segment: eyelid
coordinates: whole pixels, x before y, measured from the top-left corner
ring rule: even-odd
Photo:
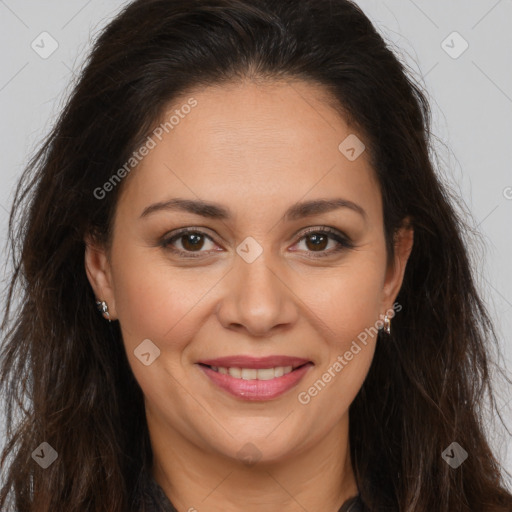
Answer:
[[[184,235],[188,233],[198,234],[207,238],[214,243],[216,243],[212,236],[208,235],[204,230],[206,228],[197,228],[192,226],[192,227],[181,228],[176,231],[172,231],[173,234],[169,234],[164,236],[159,244],[161,246],[165,249],[182,256],[184,258],[199,258],[213,251],[199,251],[195,253],[191,251],[183,251],[179,249],[174,248],[172,245],[173,242],[179,239],[179,237]]]
[[[316,256],[308,256],[312,259],[316,259],[338,253],[344,249],[350,249],[356,247],[348,236],[338,229],[327,226],[313,226],[300,231],[293,236],[295,238],[300,235],[294,245],[299,244],[309,233],[320,234],[324,234],[335,241],[339,244],[337,248],[326,251],[307,251],[310,253],[316,253]],[[192,251],[183,251],[179,249],[175,249],[171,244],[185,234],[190,233],[201,235],[213,242],[216,243],[212,236],[205,232],[203,227],[192,227],[180,228],[170,236],[164,236],[159,245],[166,249],[171,251],[185,258],[200,258],[213,252],[221,252],[217,250],[199,251],[195,253]],[[295,252],[302,252],[300,251],[292,251]]]
[[[203,230],[208,228],[190,226],[192,227],[181,228],[165,235],[164,236],[159,243],[161,247],[176,254],[184,259],[197,258],[201,258],[212,252],[221,252],[215,249],[207,251],[199,251],[195,252],[191,251],[184,251],[180,249],[177,249],[171,245],[182,236],[191,233],[200,235],[211,240],[214,244],[218,245],[212,237]]]
[[[296,243],[301,242],[308,234],[313,233],[325,234],[330,238],[336,241],[339,245],[335,248],[330,250],[317,252],[313,251],[307,251],[308,256],[305,256],[311,259],[316,259],[335,255],[345,250],[356,248],[355,245],[351,239],[351,238],[338,229],[327,226],[320,226],[318,227],[312,227],[302,231],[300,237]],[[313,256],[310,254],[317,254]]]

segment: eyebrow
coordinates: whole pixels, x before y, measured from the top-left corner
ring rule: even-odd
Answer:
[[[207,218],[222,220],[228,220],[232,218],[230,211],[223,206],[216,203],[200,200],[195,200],[179,198],[172,198],[174,199],[153,204],[145,208],[140,217],[143,218],[160,211],[183,211]],[[323,199],[313,200],[292,204],[284,214],[284,220],[292,221],[311,216],[329,212],[341,208],[347,208],[352,210],[359,214],[365,219],[367,219],[366,211],[359,205],[349,200],[341,198],[335,198],[333,199]]]

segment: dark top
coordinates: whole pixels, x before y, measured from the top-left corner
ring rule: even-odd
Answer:
[[[177,512],[177,511],[160,486],[154,479],[151,474],[146,474],[142,486],[141,491],[142,507],[140,512]],[[359,494],[356,496],[351,498],[344,503],[338,512],[366,512]]]

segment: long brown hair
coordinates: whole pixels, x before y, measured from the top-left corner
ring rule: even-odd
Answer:
[[[96,193],[128,159],[146,137],[167,105],[189,89],[243,79],[302,79],[321,85],[332,94],[333,104],[363,135],[382,192],[387,252],[392,256],[394,232],[407,215],[414,226],[414,244],[398,300],[404,309],[394,318],[392,334],[377,345],[370,372],[350,408],[350,450],[362,499],[370,510],[419,512],[512,511],[512,498],[502,478],[505,473],[492,453],[485,435],[483,411],[486,403],[497,410],[491,379],[498,346],[491,320],[475,286],[465,237],[473,232],[454,205],[457,199],[440,180],[431,161],[430,114],[427,98],[360,9],[348,0],[137,0],[126,7],[101,33],[55,126],[23,174],[15,195],[9,226],[14,273],[7,294],[0,379],[7,406],[7,440],[1,462],[6,478],[0,493],[0,509],[12,506],[19,512],[125,512],[137,509],[137,481],[142,468],[149,468],[151,459],[142,392],[130,370],[117,321],[109,324],[96,311],[95,298],[84,271],[84,236],[90,233],[107,245],[122,183],[99,200]],[[470,453],[460,468],[451,468],[440,455],[454,441]],[[58,459],[44,471],[30,455],[45,441],[58,452]]]

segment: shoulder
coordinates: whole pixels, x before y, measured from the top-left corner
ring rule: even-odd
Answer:
[[[350,499],[345,502],[340,509],[339,512],[367,512],[367,509],[365,508],[360,496],[360,494]]]
[[[168,498],[163,490],[153,477],[148,471],[143,471],[140,476],[136,502],[137,512],[177,512],[177,511]]]

